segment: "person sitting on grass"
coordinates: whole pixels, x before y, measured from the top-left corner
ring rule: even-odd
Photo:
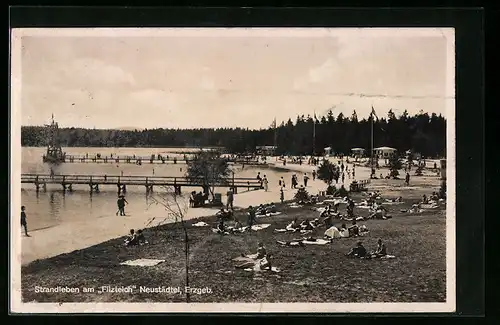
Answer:
[[[217,227],[217,231],[222,234],[226,232],[226,228],[224,224],[224,220],[221,218]]]
[[[314,226],[311,223],[307,217],[300,225],[301,229],[304,230],[314,230]]]
[[[265,257],[267,253],[266,248],[265,248],[263,243],[261,242],[258,243],[257,253],[256,254],[244,255],[242,252],[241,256],[244,257],[249,258],[253,260],[261,259]]]
[[[368,255],[366,249],[363,245],[362,242],[358,242],[356,246],[351,249],[349,253],[348,253],[345,255],[349,257],[362,258],[366,258]]]
[[[299,231],[300,229],[300,224],[299,226],[298,221],[296,217],[291,223],[286,226],[286,230],[291,231]]]
[[[259,266],[260,270],[271,270],[272,268],[272,264],[271,260],[272,256],[271,254],[266,254],[259,262]]]
[[[333,222],[332,221],[332,216],[333,218],[332,214],[328,213],[320,220],[325,224],[325,225],[327,229],[331,227]]]
[[[274,203],[270,203],[267,207],[266,209],[267,213],[277,213],[277,208],[275,204]]]
[[[231,212],[226,210],[224,209],[226,208],[222,208],[216,213],[216,217],[219,219],[226,220],[230,219],[231,215]]]
[[[428,204],[428,199],[426,195],[425,194],[422,196],[422,200],[421,203],[424,204]]]
[[[387,209],[384,207],[380,205],[376,207],[375,211],[372,212],[368,218],[369,219],[382,219],[384,220],[390,218],[387,214]]]
[[[359,229],[358,224],[357,226],[355,219],[354,221],[353,219],[352,224],[348,229],[350,238],[351,237],[355,237],[359,236]]]
[[[137,232],[137,240],[139,245],[141,245],[148,244],[148,243],[143,233],[143,230],[141,229],[140,228]]]
[[[259,215],[265,215],[267,214],[267,210],[265,206],[262,204],[260,204],[258,208],[256,210],[256,214]]]
[[[373,258],[379,258],[387,255],[386,247],[383,243],[381,239],[378,239],[378,242],[376,251],[371,254]]]
[[[127,238],[125,240],[125,245],[127,246],[138,245],[138,240],[137,235],[134,230],[135,229],[131,229],[129,234]]]
[[[345,223],[342,223],[342,224],[339,229],[338,227],[341,237],[345,238],[349,237],[349,231]]]
[[[430,200],[435,202],[439,201],[439,196],[437,192],[433,192],[431,196],[430,195]]]
[[[240,224],[239,220],[236,219],[235,222],[233,229],[238,230],[236,229],[241,229],[243,227],[241,223]]]

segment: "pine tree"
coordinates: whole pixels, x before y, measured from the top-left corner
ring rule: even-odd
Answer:
[[[397,179],[399,175],[399,170],[402,169],[402,162],[400,157],[396,152],[393,156],[392,154],[391,157],[389,159],[390,177],[394,178],[392,179]]]

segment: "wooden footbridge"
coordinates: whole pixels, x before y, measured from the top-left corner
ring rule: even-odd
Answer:
[[[201,178],[174,177],[154,176],[127,176],[105,175],[59,175],[31,174],[21,174],[21,184],[34,184],[37,191],[41,188],[46,190],[46,184],[56,184],[61,185],[64,191],[73,191],[73,185],[88,185],[91,192],[99,192],[99,187],[103,185],[113,185],[117,187],[119,193],[126,193],[127,186],[145,186],[147,193],[153,192],[155,186],[173,186],[176,194],[181,194],[181,187],[201,187],[205,193],[208,193],[208,187]],[[222,179],[215,184],[211,184],[211,186],[220,187],[228,187],[233,188],[235,195],[240,187],[249,190],[255,190],[263,188],[261,182],[255,178],[233,178]]]
[[[80,156],[76,155],[65,155],[63,159],[63,163],[123,163],[141,165],[145,163],[154,164],[169,164],[186,163],[191,160],[187,157],[176,157],[155,155],[149,156],[104,156],[97,155],[93,156],[84,155]],[[268,165],[264,162],[261,162],[254,159],[228,159],[228,162],[233,164],[256,165]]]

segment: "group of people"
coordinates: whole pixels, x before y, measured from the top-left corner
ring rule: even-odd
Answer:
[[[375,251],[369,253],[363,245],[362,242],[358,242],[355,247],[352,248],[346,255],[346,256],[356,258],[368,259],[373,258],[380,258],[386,256],[387,256],[387,252],[385,244],[383,243],[381,239],[378,239],[377,243],[377,247]]]
[[[136,231],[134,229],[130,229],[130,230],[129,234],[125,240],[125,244],[126,246],[143,245],[148,243],[144,235],[142,230],[140,229]]]
[[[205,202],[208,198],[208,193],[204,193],[200,191],[201,192],[192,191],[190,194],[189,203],[190,207],[192,207],[194,208],[203,206]]]
[[[248,255],[241,254],[241,258],[243,259],[242,263],[235,265],[235,268],[242,269],[250,268],[255,269],[256,267],[260,270],[272,270],[272,260],[271,262],[272,255],[268,253],[262,242],[258,242],[257,253]]]
[[[262,189],[263,188],[267,193],[269,186],[269,182],[266,175],[265,174],[262,178],[259,171],[256,178],[260,181]]]

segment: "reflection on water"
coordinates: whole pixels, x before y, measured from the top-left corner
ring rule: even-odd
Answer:
[[[116,186],[108,185],[101,185],[99,193],[90,193],[88,185],[73,185],[73,192],[64,192],[60,185],[47,185],[46,191],[36,192],[33,184],[22,184],[21,198],[22,204],[26,206],[28,225],[30,231],[52,227],[69,222],[98,222],[102,218],[116,218],[117,204],[117,193]],[[144,164],[140,166],[132,164],[98,163],[65,163],[54,168],[55,174],[62,174],[121,175],[150,175],[161,176],[184,176],[186,168],[184,164]],[[154,218],[158,222],[166,218],[166,213],[163,206],[155,204],[148,198],[144,187],[136,186],[129,186],[126,198],[129,203],[126,207],[127,216],[139,215]],[[81,155],[99,152],[103,155],[112,153],[120,155],[132,155],[147,156],[154,152],[158,153],[167,152],[169,148],[156,149],[146,148],[65,148],[68,155]],[[49,173],[50,168],[48,164],[43,164],[41,158],[46,148],[22,148],[22,173]],[[258,172],[268,177],[270,189],[278,186],[278,181],[281,176],[289,177],[293,173],[264,168],[234,166],[235,177],[256,177]],[[191,188],[183,188],[183,193],[187,195]],[[162,188],[154,188],[155,192],[161,192]],[[225,193],[225,189],[218,189],[217,192]]]

